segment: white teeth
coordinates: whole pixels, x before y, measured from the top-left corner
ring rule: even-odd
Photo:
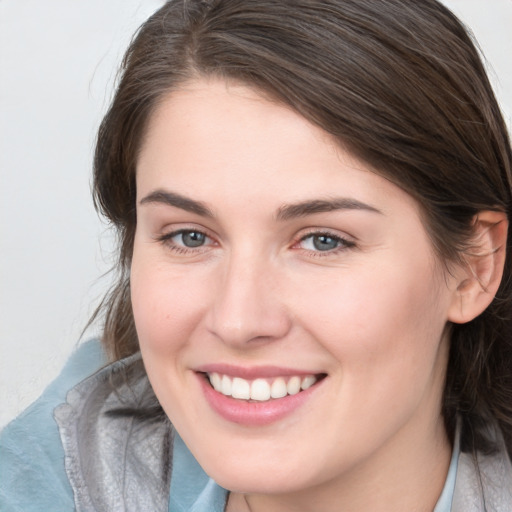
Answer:
[[[232,378],[226,375],[222,375],[218,373],[210,373],[208,376],[211,384],[214,389],[224,395],[243,400],[267,401],[272,398],[273,399],[283,398],[288,395],[294,395],[298,393],[302,390],[308,389],[317,382],[317,378],[311,374],[302,378],[298,376],[292,376],[287,380],[283,377],[279,377],[272,379],[267,379],[259,378],[252,381],[237,377]]]
[[[298,394],[301,388],[301,381],[299,377],[298,376],[294,376],[288,381],[287,386],[287,390],[288,394],[293,395]]]
[[[270,384],[266,380],[262,379],[257,379],[252,382],[251,387],[250,396],[252,400],[262,401],[266,401],[270,399],[271,395]]]
[[[287,395],[287,387],[284,378],[278,377],[280,378],[275,379],[271,387],[271,397],[274,398],[281,398]]]
[[[313,376],[307,376],[302,379],[301,385],[301,389],[304,390],[308,389],[309,388],[316,382],[316,378]]]
[[[250,399],[251,392],[250,391],[250,385],[248,381],[244,379],[235,377],[232,382],[231,396],[234,398],[247,400]]]
[[[222,388],[222,380],[219,374],[217,373],[214,373],[210,374],[210,381],[213,387],[216,391],[221,392]]]
[[[231,396],[232,392],[232,383],[231,379],[227,376],[223,374],[221,381],[221,388],[220,392],[225,395],[227,396]]]

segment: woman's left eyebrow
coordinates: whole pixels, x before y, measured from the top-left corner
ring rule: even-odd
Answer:
[[[313,214],[328,212],[339,210],[364,210],[372,213],[383,214],[379,209],[355,199],[342,197],[324,200],[321,199],[309,200],[293,204],[284,205],[279,208],[276,217],[278,221],[284,221]]]

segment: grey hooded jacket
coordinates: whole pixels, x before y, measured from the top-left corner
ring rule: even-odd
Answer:
[[[59,447],[55,441],[44,455],[33,454],[44,440],[36,436],[31,449],[19,436],[36,434],[38,423],[44,426],[47,406],[14,422],[0,435],[0,511],[41,510],[42,503],[55,503],[55,510],[126,512],[134,511],[223,512],[228,493],[205,474],[173,429],[158,403],[149,384],[139,354],[105,367],[76,385],[68,392],[66,401],[55,408],[54,415],[59,431]],[[455,464],[454,483],[448,480],[442,496],[434,512],[512,512],[512,466],[505,449],[494,455],[488,456],[454,452]],[[59,454],[64,449],[65,474]],[[23,468],[24,461],[29,461],[30,467]],[[48,468],[43,475],[40,468]]]
[[[172,429],[166,417],[162,414],[145,375],[140,358],[137,354],[129,359],[113,365],[78,385],[68,396],[68,402],[57,409],[56,413],[62,440],[67,456],[67,470],[74,492],[78,510],[168,510],[173,438]],[[451,510],[455,512],[512,512],[512,467],[506,452],[502,451],[496,455],[475,457],[466,453],[460,453]]]

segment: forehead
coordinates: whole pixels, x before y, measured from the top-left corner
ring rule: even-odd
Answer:
[[[250,148],[261,142],[270,146],[274,140],[276,144],[284,141],[276,141],[272,134],[277,132],[281,135],[287,135],[287,146],[295,140],[298,147],[305,138],[314,138],[336,151],[337,143],[333,137],[298,114],[288,106],[256,88],[236,82],[212,78],[204,78],[187,82],[161,98],[149,120],[142,146],[142,153],[150,141],[154,145],[158,137],[183,137],[182,142],[186,139],[191,142],[202,141],[202,148],[210,150],[224,142],[232,142],[234,151],[236,142],[245,142],[244,147]],[[230,125],[238,127],[236,132],[227,129]]]
[[[332,136],[288,107],[265,96],[251,87],[217,80],[198,80],[190,82],[162,99],[150,120],[137,165],[137,186],[139,198],[156,187],[168,187],[179,193],[186,194],[192,189],[201,201],[216,198],[247,207],[247,201],[274,198],[276,202],[294,202],[315,197],[348,194],[364,202],[380,202],[383,198],[405,200],[415,211],[417,203],[408,195],[342,148]]]

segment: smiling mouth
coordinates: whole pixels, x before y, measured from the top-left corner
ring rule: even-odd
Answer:
[[[213,372],[204,374],[213,389],[226,397],[230,397],[240,400],[259,402],[264,402],[297,394],[310,388],[326,377],[326,374],[314,374],[303,376],[293,376],[270,378],[259,378],[252,380],[248,380],[238,377],[233,377],[223,374]]]

